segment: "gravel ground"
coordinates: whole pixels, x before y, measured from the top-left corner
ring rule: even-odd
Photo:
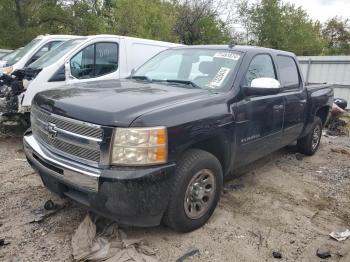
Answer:
[[[157,258],[161,261],[174,261],[185,253],[197,248],[200,252],[187,260],[190,261],[273,261],[272,251],[279,251],[282,255],[281,261],[321,261],[315,254],[318,248],[329,250],[332,256],[326,261],[350,261],[350,239],[339,243],[328,236],[331,231],[342,231],[350,227],[350,154],[350,137],[323,137],[319,152],[310,158],[296,153],[294,146],[287,147],[256,162],[240,172],[240,176],[228,183],[234,185],[232,190],[223,194],[218,207],[207,224],[202,228],[188,234],[180,234],[161,226],[154,228],[123,228],[129,237],[142,238],[152,247],[157,250]],[[0,139],[0,239],[4,238],[8,245],[0,247],[0,261],[72,261],[71,236],[86,214],[84,210],[63,200],[46,190],[38,176],[34,173],[25,160],[20,138],[4,138]],[[49,198],[58,203],[65,203],[66,207],[54,215],[39,223],[29,223],[33,209],[42,207]],[[338,149],[345,149],[342,154]]]

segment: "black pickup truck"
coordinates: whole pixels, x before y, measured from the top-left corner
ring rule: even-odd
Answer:
[[[155,226],[163,222],[170,227],[181,232],[191,231],[205,224],[213,212],[219,200],[223,182],[242,166],[296,141],[300,152],[307,155],[313,155],[318,149],[324,124],[333,102],[333,91],[330,85],[305,86],[297,60],[294,53],[254,47],[220,45],[183,47],[167,50],[154,57],[134,72],[128,79],[111,81],[98,81],[38,93],[33,102],[31,114],[32,129],[24,135],[24,147],[28,161],[41,177],[44,185],[52,191],[76,201],[93,212],[125,224],[139,226]]]

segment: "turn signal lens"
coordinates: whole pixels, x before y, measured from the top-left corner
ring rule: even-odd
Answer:
[[[117,165],[134,166],[151,165],[165,163],[167,160],[167,131],[165,127],[157,127],[153,128],[116,128],[114,135],[111,159],[111,164]]]

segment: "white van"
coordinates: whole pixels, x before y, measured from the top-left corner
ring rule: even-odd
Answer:
[[[64,42],[70,39],[76,38],[78,36],[66,35],[42,35],[44,36],[39,36],[35,38],[30,42],[22,48],[17,51],[15,56],[8,56],[8,60],[5,56],[0,62],[2,69],[0,69],[4,74],[10,75],[14,70],[21,69],[29,65],[48,52]]]
[[[23,113],[29,112],[31,103],[34,96],[39,92],[50,88],[77,83],[109,79],[116,79],[128,77],[132,70],[137,68],[153,56],[162,51],[169,48],[178,46],[180,44],[122,36],[108,35],[96,35],[94,36],[82,37],[65,42],[54,50],[48,53],[30,65],[25,70],[25,76],[23,80],[23,84],[25,91],[19,95],[19,112]]]

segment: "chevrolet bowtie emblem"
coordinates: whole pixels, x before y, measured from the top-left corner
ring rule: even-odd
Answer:
[[[56,125],[52,123],[48,123],[48,134],[50,138],[55,138],[57,135]]]

